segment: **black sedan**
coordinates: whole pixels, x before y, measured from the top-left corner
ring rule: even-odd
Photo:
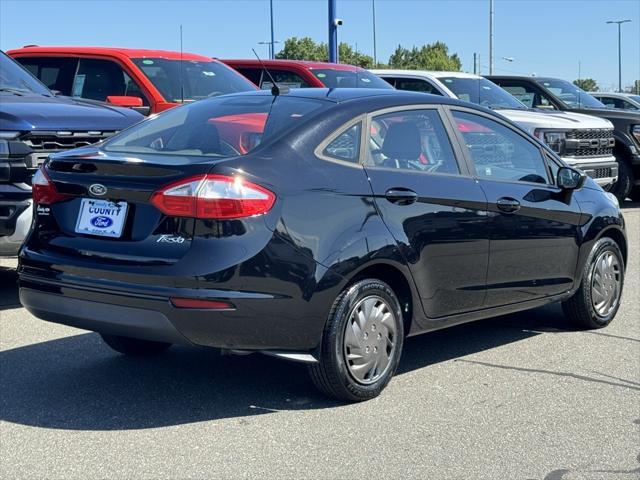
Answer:
[[[151,118],[98,145],[53,156],[33,179],[37,217],[20,257],[20,301],[30,312],[43,319],[99,332],[109,346],[129,355],[154,355],[177,343],[217,347],[235,353],[260,352],[308,364],[313,382],[326,394],[353,402],[377,396],[396,372],[405,336],[561,301],[567,316],[583,328],[601,328],[612,322],[620,304],[627,253],[623,219],[615,199],[582,173],[567,167],[553,152],[500,115],[466,103],[429,95],[385,90],[309,89],[275,95],[262,91],[223,96],[186,105]]]

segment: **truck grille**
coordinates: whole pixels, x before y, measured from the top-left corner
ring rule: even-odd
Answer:
[[[587,129],[585,130],[574,130],[567,133],[564,155],[571,157],[600,157],[612,155],[615,142],[613,135],[613,131],[609,129]]]
[[[611,168],[604,167],[602,168],[596,168],[594,169],[589,171],[589,176],[590,176],[595,179],[604,178],[608,178],[612,177],[612,172]]]
[[[20,141],[27,145],[33,152],[27,158],[28,167],[32,168],[36,168],[48,158],[49,154],[81,147],[88,146],[107,138],[116,133],[115,131],[90,131],[68,132],[41,131],[39,132],[30,132],[20,137]]]

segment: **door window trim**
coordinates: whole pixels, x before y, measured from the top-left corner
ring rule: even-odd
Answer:
[[[506,121],[484,112],[456,105],[457,106],[447,106],[445,109],[451,123],[454,128],[454,134],[463,151],[463,157],[472,176],[477,180],[485,180],[494,182],[522,184],[543,187],[548,187],[557,188],[554,181],[551,177],[546,160],[548,153],[544,147],[538,142],[532,141],[525,132],[515,129]],[[456,121],[453,114],[457,111],[480,116],[502,125],[503,126],[518,134],[522,139],[526,141],[537,149],[544,164],[544,168],[547,176],[547,183],[530,182],[517,180],[511,180],[483,177],[479,176],[469,150],[466,146],[466,143],[462,134],[456,127]]]
[[[315,148],[314,153],[316,157],[322,160],[353,167],[361,168],[363,165],[363,156],[366,127],[365,126],[366,114],[363,113],[355,117],[344,123],[332,132]],[[357,161],[352,161],[344,160],[326,155],[324,152],[328,145],[341,135],[358,123],[361,123],[358,154]]]

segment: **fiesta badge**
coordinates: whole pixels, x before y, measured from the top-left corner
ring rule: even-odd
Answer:
[[[100,184],[93,184],[89,186],[89,193],[90,193],[95,196],[102,196],[106,194],[107,190],[107,189],[104,185]]]

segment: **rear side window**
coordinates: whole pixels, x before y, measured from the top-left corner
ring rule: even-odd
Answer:
[[[396,112],[380,115],[372,119],[369,137],[369,149],[366,162],[369,166],[435,173],[442,173],[455,174],[460,172],[450,141],[439,114],[436,109],[425,109]]]
[[[322,152],[325,156],[336,159],[356,163],[359,161],[360,143],[361,123],[358,123],[348,128],[332,140]]]
[[[518,133],[502,124],[482,116],[459,111],[453,111],[453,117],[468,149],[470,158],[474,165],[477,175],[488,179],[531,182],[547,184],[549,182],[546,163],[539,148]]]
[[[257,86],[259,86],[261,82],[262,73],[262,69],[257,68],[243,67],[237,67],[233,66],[233,68],[240,73],[254,84]]]
[[[275,70],[269,69],[269,72],[277,84],[290,87],[291,88],[308,88],[312,86],[299,75],[295,72],[284,70]],[[273,83],[268,75],[264,74],[263,73],[260,88],[264,90],[269,90],[273,87]]]
[[[31,57],[20,57],[15,59],[20,63],[50,89],[59,91],[62,95],[71,96],[72,88],[78,62],[78,60],[73,58]]]
[[[438,95],[442,95],[432,84],[425,80],[420,79],[402,78],[395,78],[395,85],[396,89],[401,90],[413,91],[426,93]]]
[[[317,115],[332,104],[324,101],[292,97],[274,97],[270,95],[251,95],[247,96],[223,96],[202,101],[170,110],[128,129],[104,143],[105,151],[163,155],[178,155],[188,157],[228,157],[246,154],[264,142],[294,128],[305,120]]]

